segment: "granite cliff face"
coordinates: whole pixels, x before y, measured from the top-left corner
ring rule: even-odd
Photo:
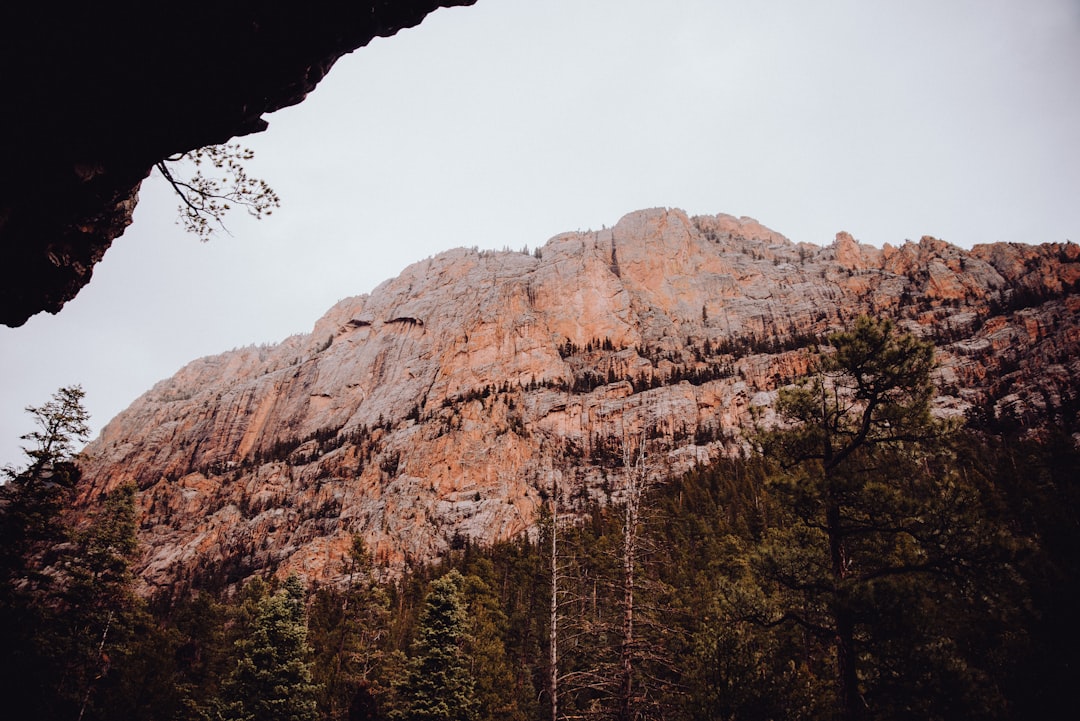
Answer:
[[[436,8],[474,4],[475,0],[314,0],[300,3],[205,2],[151,3],[105,0],[62,8],[48,3],[7,2],[0,5],[0,71],[6,79],[5,112],[0,113],[0,323],[17,327],[38,311],[56,312],[90,280],[94,266],[131,221],[141,182],[157,162],[171,156],[266,129],[264,114],[301,102],[340,57],[373,40],[415,25]]]
[[[610,230],[558,235],[533,254],[456,249],[416,264],[367,295],[342,300],[317,322],[311,334],[194,361],[170,379],[162,381],[111,422],[86,451],[84,503],[129,480],[138,484],[143,557],[138,570],[149,592],[216,579],[230,582],[267,568],[333,579],[355,533],[363,536],[379,561],[392,568],[434,556],[465,539],[490,542],[530,530],[555,479],[567,501],[619,494],[622,440],[646,436],[655,472],[674,471],[737,449],[752,414],[768,422],[776,389],[806,371],[808,346],[860,314],[889,315],[905,329],[934,340],[940,352],[938,412],[954,414],[989,408],[999,420],[1075,419],[1080,358],[1080,246],[993,244],[965,251],[931,238],[882,250],[862,245],[843,232],[829,248],[793,243],[753,220],[723,215],[691,218],[679,210],[656,209],[629,214]]]

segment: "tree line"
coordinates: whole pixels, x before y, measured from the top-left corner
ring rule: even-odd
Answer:
[[[811,375],[779,395],[780,426],[750,432],[748,452],[668,479],[650,465],[646,434],[624,437],[615,503],[566,509],[568,468],[554,474],[537,534],[486,548],[464,541],[440,561],[389,579],[357,537],[335,585],[308,586],[297,578],[254,578],[239,588],[150,601],[135,596],[129,568],[135,553],[134,488],[121,489],[102,502],[93,518],[76,526],[66,512],[79,475],[70,442],[86,429],[79,388],[63,389],[48,405],[30,409],[39,429],[29,435],[28,465],[0,486],[0,597],[5,649],[0,685],[14,718],[131,719],[433,719],[523,721],[535,719],[1018,719],[1062,717],[1071,700],[1080,636],[1075,612],[1080,544],[1077,445],[1063,429],[993,435],[930,414],[932,347],[882,322],[863,318],[816,349]]]

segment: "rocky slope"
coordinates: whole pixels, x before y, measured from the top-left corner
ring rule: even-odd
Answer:
[[[735,449],[752,414],[768,422],[776,388],[805,372],[808,345],[861,314],[887,315],[939,346],[939,412],[957,414],[973,410],[1000,421],[1075,420],[1080,369],[1080,246],[988,244],[966,251],[931,238],[881,250],[860,244],[842,232],[830,247],[795,244],[749,218],[688,216],[679,210],[656,209],[629,214],[610,230],[558,235],[533,254],[458,249],[421,261],[367,295],[342,300],[317,322],[311,334],[197,360],[144,394],[87,448],[85,503],[129,480],[138,484],[143,555],[138,570],[149,592],[193,583],[230,582],[267,568],[332,579],[356,532],[389,568],[433,557],[466,538],[485,543],[529,530],[556,480],[567,503],[619,493],[622,439],[648,436],[653,472],[675,471]]]

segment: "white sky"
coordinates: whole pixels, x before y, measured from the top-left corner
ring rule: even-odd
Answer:
[[[414,261],[456,246],[531,248],[564,231],[610,226],[629,211],[656,206],[680,207],[692,214],[748,215],[796,241],[829,244],[840,229],[873,246],[932,235],[963,246],[998,240],[1031,243],[1080,240],[1080,2],[1076,0],[665,0],[480,0],[474,7],[439,10],[422,24],[344,57],[306,102],[269,116],[270,130],[243,141],[258,154],[249,168],[279,191],[284,207],[259,223],[238,215],[227,220],[230,231],[204,244],[175,226],[175,202],[160,177],[145,182],[133,225],[111,248],[88,287],[57,316],[39,315],[17,330],[0,327],[0,464],[23,464],[18,437],[32,428],[25,405],[41,405],[62,385],[83,384],[94,432],[151,386],[197,357],[307,331],[335,301],[370,290]]]

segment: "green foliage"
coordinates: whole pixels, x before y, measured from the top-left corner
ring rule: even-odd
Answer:
[[[821,349],[813,377],[782,394],[787,426],[759,437],[767,454],[722,460],[655,485],[645,500],[634,580],[633,715],[673,720],[832,719],[846,714],[839,656],[847,622],[861,716],[875,719],[1066,718],[1080,655],[1080,624],[1072,602],[1080,592],[1080,453],[1069,435],[994,437],[948,427],[928,415],[930,354],[924,345],[881,322],[863,320]],[[65,514],[80,472],[62,444],[52,444],[51,461],[33,464],[0,487],[0,627],[6,650],[0,657],[0,693],[12,718],[155,719],[454,719],[514,721],[551,718],[546,698],[550,612],[549,524],[536,543],[523,538],[481,549],[464,538],[438,567],[414,567],[401,578],[386,579],[358,538],[336,585],[306,590],[299,581],[253,580],[228,594],[164,595],[150,611],[132,592],[136,490],[123,487],[96,502],[97,511],[75,530]],[[559,718],[616,718],[624,585],[624,508],[614,505],[588,507],[559,528]]]
[[[945,429],[930,417],[930,402],[933,392],[929,376],[934,367],[932,344],[920,341],[909,334],[896,334],[889,319],[875,320],[864,316],[858,319],[853,330],[834,334],[827,339],[832,352],[821,351],[814,357],[812,377],[795,387],[780,389],[777,410],[791,425],[760,435],[760,441],[765,454],[789,468],[802,464],[810,472],[809,465],[817,463],[822,474],[831,475],[854,454],[868,452],[878,446],[895,447],[899,444],[927,441]]]
[[[547,669],[546,640],[548,636],[549,581],[544,568],[545,559],[536,546],[525,537],[482,550],[469,545],[458,558],[451,559],[451,565],[466,574],[466,593],[474,641],[469,647],[475,676],[480,718],[539,718],[541,713],[540,692]],[[489,679],[487,669],[490,665],[494,670]],[[509,680],[504,674],[504,667],[509,673]]]
[[[294,640],[303,628],[302,589],[277,590],[258,580],[220,601],[201,594],[160,609],[156,623],[136,607],[124,618],[114,617],[103,647],[112,667],[102,675],[98,600],[63,621],[60,614],[41,616],[27,640],[46,661],[46,685],[67,673],[75,680],[60,695],[41,692],[30,716],[73,717],[91,689],[85,718],[249,719],[256,712],[243,706],[268,686],[294,689],[278,699],[307,699],[296,713],[326,719],[445,718],[546,719],[539,692],[545,686],[547,633],[546,548],[521,539],[482,550],[467,544],[440,569],[420,568],[395,583],[379,583],[361,544],[342,569],[349,586],[316,589],[308,612],[311,677],[277,653],[280,683],[272,683],[254,658],[268,659],[274,628],[286,628]],[[1075,653],[1076,623],[1069,600],[1077,590],[1078,498],[1074,479],[1077,456],[1070,442],[999,441],[962,433],[908,463],[898,454],[887,454],[889,472],[875,471],[880,492],[899,486],[905,494],[881,496],[879,514],[898,503],[905,513],[922,508],[909,534],[888,534],[854,544],[849,555],[864,581],[851,584],[862,689],[872,718],[1060,718]],[[758,457],[718,462],[659,486],[647,503],[656,515],[643,527],[650,558],[640,568],[639,669],[650,678],[648,703],[639,704],[644,718],[691,719],[834,718],[837,699],[834,640],[793,620],[794,613],[829,624],[829,588],[811,588],[830,573],[819,530],[801,519],[791,497],[804,492],[788,473]],[[597,507],[577,526],[560,529],[567,594],[560,608],[565,692],[560,694],[562,717],[608,718],[612,690],[594,681],[612,669],[618,650],[618,552],[621,542],[621,509]],[[81,534],[83,548],[124,548],[109,528],[124,524],[108,522],[98,532]],[[934,565],[930,572],[893,573],[892,565],[915,558]],[[92,564],[109,570],[108,553]],[[808,588],[790,588],[796,578]]]
[[[1006,701],[1010,718],[1064,718],[1073,714],[1076,671],[1080,666],[1080,617],[1076,614],[1074,601],[1080,590],[1080,449],[1072,437],[1054,429],[1042,438],[963,436],[955,446],[962,475],[992,491],[995,504],[986,506],[986,513],[979,520],[988,530],[1005,527],[1019,549],[1007,567],[1000,569],[988,591],[973,585],[968,594],[986,593],[985,600],[993,612],[992,627],[1003,640],[1001,646],[983,651],[1001,669],[994,677]]]
[[[65,570],[69,580],[64,599],[72,605],[85,608],[91,603],[107,602],[112,607],[129,593],[132,580],[129,567],[137,547],[135,513],[136,487],[130,483],[107,495],[88,527],[74,534],[77,552],[66,559]]]
[[[474,689],[478,718],[493,721],[524,721],[527,717],[518,704],[519,683],[509,662],[504,641],[508,632],[508,618],[502,610],[499,597],[490,584],[495,581],[494,565],[488,559],[480,559],[472,565],[471,572],[462,582],[462,595],[466,601],[469,632],[465,638],[463,649],[474,675]]]
[[[22,436],[22,440],[31,441],[34,445],[22,448],[30,463],[25,469],[5,468],[3,473],[6,477],[0,487],[0,604],[33,605],[34,599],[55,583],[57,575],[53,570],[59,558],[59,551],[71,532],[61,515],[70,503],[81,474],[73,460],[74,442],[86,440],[88,415],[82,405],[84,392],[79,385],[59,389],[49,401],[39,407],[30,406],[25,409],[32,417],[37,429]]]
[[[280,206],[280,200],[276,193],[264,180],[248,176],[244,164],[254,158],[254,152],[237,144],[224,144],[205,147],[157,162],[156,167],[180,198],[179,221],[186,231],[194,234],[205,241],[213,234],[217,226],[224,229],[223,217],[235,205],[245,207],[249,214],[257,219],[272,214],[272,209]],[[180,163],[189,163],[193,168],[190,175],[181,175],[174,167]]]
[[[35,466],[14,475],[0,487],[0,601],[13,602],[15,596],[22,596],[25,600],[55,584],[57,577],[51,570],[57,561],[62,545],[68,540],[69,528],[61,519],[63,512],[71,502],[75,486],[81,475],[77,466],[69,462],[58,462]]]
[[[142,666],[150,652],[142,643],[153,634],[153,627],[143,604],[132,593],[129,566],[135,551],[134,489],[128,485],[107,496],[85,529],[75,532],[61,515],[52,519],[67,542],[23,561],[22,568],[32,572],[5,589],[2,613],[8,655],[0,673],[8,706],[45,718],[80,716],[85,719],[142,718],[139,694],[132,692],[131,678],[138,676],[150,687],[155,668]],[[112,716],[121,708],[127,709],[127,715]],[[35,577],[46,578],[48,582],[30,582]]]
[[[469,641],[467,607],[463,597],[464,577],[456,570],[452,570],[433,581],[426,597],[414,638],[411,645],[404,686],[398,690],[399,706],[391,710],[390,717],[411,720],[471,721],[476,718],[477,702],[475,691],[475,679],[468,664],[465,648]]]
[[[320,687],[319,705],[324,719],[370,718],[376,713],[377,699],[389,692],[381,673],[387,654],[386,648],[390,618],[390,597],[386,589],[376,581],[370,555],[359,537],[355,537],[349,560],[343,566],[343,572],[350,582],[345,589],[330,587],[317,589],[309,615],[309,638],[315,651],[313,673]]]
[[[317,686],[313,684],[304,607],[305,587],[294,575],[286,581],[283,588],[259,601],[250,634],[236,641],[238,658],[234,669],[223,685],[222,702],[218,711],[221,717],[229,721],[309,721],[318,718],[316,707]]]
[[[781,391],[778,408],[788,425],[760,435],[762,450],[779,468],[766,485],[775,522],[747,547],[745,574],[731,578],[719,594],[724,614],[735,621],[777,631],[773,644],[796,632],[832,657],[831,665],[808,664],[807,673],[832,678],[834,693],[821,692],[811,714],[826,713],[831,705],[839,718],[879,717],[895,714],[924,718],[947,718],[974,713],[985,717],[1002,705],[997,691],[978,667],[985,659],[970,655],[970,619],[988,620],[1005,607],[985,600],[1010,593],[1008,579],[989,570],[1003,570],[1017,548],[1007,529],[985,523],[989,491],[959,473],[947,426],[930,417],[932,346],[906,334],[897,334],[889,321],[859,318],[853,330],[829,337],[830,351],[817,355],[814,378],[798,387]]]
[[[85,442],[89,432],[88,421],[90,417],[81,404],[86,392],[78,385],[60,388],[48,402],[39,407],[29,406],[25,409],[33,418],[37,429],[21,436],[22,440],[31,441],[35,446],[22,449],[31,461],[30,472],[35,471],[43,465],[71,460],[74,453],[74,442]],[[20,474],[12,469],[6,467],[5,472],[9,479]]]
[[[31,463],[24,471],[5,470],[9,480],[0,487],[0,623],[6,650],[0,668],[0,689],[8,708],[43,717],[65,714],[94,718],[94,695],[112,665],[111,657],[124,657],[138,605],[131,599],[128,564],[134,550],[133,489],[125,487],[110,495],[85,529],[76,533],[66,515],[81,473],[72,459],[75,442],[86,436],[88,416],[82,406],[83,390],[77,386],[62,388],[44,406],[27,408],[38,428],[22,437],[35,445],[23,449]]]
[[[236,648],[229,640],[226,626],[233,622],[229,607],[221,603],[205,592],[200,592],[174,603],[166,623],[162,624],[168,629],[168,639],[162,644],[170,657],[173,677],[173,699],[169,700],[172,711],[169,716],[179,721],[194,721],[207,718],[210,712],[207,700],[220,698],[222,682],[236,664],[230,653]]]
[[[74,548],[62,558],[63,587],[59,594],[64,614],[67,668],[65,679],[75,693],[84,692],[88,699],[100,681],[110,674],[114,654],[128,652],[127,644],[132,641],[135,615],[142,607],[131,591],[132,579],[129,568],[136,550],[134,497],[135,486],[125,485],[107,496],[86,528],[72,534]]]
[[[1041,637],[1033,618],[1043,618],[1067,638],[1076,639],[1074,614],[1034,590],[1035,580],[1051,574],[1060,594],[1076,587],[1075,554],[1077,535],[1077,498],[1068,492],[1075,484],[1050,470],[1076,463],[1076,453],[1029,441],[1018,445],[958,432],[915,468],[906,465],[892,473],[914,489],[938,488],[937,500],[918,495],[911,505],[924,507],[917,538],[900,542],[886,533],[875,541],[882,552],[895,545],[896,554],[873,561],[872,544],[857,545],[850,555],[863,580],[851,579],[861,686],[871,718],[1034,718],[1061,716],[1060,658],[1075,658],[1070,641]],[[789,476],[763,460],[750,457],[698,469],[660,490],[663,533],[669,540],[662,567],[688,615],[679,617],[693,637],[692,647],[680,657],[681,683],[686,693],[665,701],[678,718],[710,719],[835,718],[837,701],[835,635],[817,632],[809,622],[828,623],[832,589],[829,553],[821,548],[820,529],[812,529],[792,510]],[[1028,498],[1028,514],[1070,541],[1053,553],[1019,523],[1022,505],[1009,497]],[[925,553],[926,573],[891,566],[920,546]],[[1029,469],[1042,477],[1033,491]],[[1002,459],[1025,457],[1024,467]],[[1058,512],[1042,507],[1050,497]]]

